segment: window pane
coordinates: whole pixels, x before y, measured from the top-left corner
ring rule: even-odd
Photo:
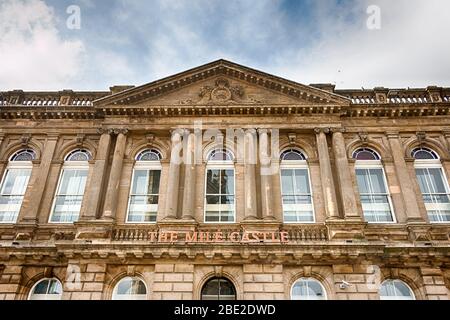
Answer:
[[[443,180],[442,170],[438,168],[430,168],[432,169],[428,169],[429,173],[429,176],[430,180],[433,190],[434,193],[447,193],[447,191],[444,184],[444,178]]]
[[[158,209],[158,204],[159,196],[155,195],[146,196],[135,195],[130,196],[130,201],[128,218],[128,222],[156,222],[157,213]]]
[[[49,280],[43,280],[36,285],[34,289],[33,294],[47,294],[47,290],[49,286]]]
[[[149,172],[149,176],[148,189],[150,194],[159,194],[159,190],[160,182],[161,171],[159,170],[152,170]]]
[[[359,191],[359,192],[363,194],[366,193],[370,193],[369,179],[368,170],[366,169],[356,169],[356,174]]]
[[[206,190],[207,195],[208,194],[219,194],[220,186],[220,170],[207,170]]]
[[[224,194],[234,194],[234,170],[221,170],[221,193]]]
[[[298,194],[309,194],[310,192],[309,184],[308,171],[305,169],[297,169],[293,172],[295,172],[295,193]]]
[[[373,192],[376,193],[386,193],[386,187],[384,182],[383,173],[382,169],[370,169],[369,172],[370,176],[370,180]]]
[[[7,195],[24,195],[27,187],[31,171],[30,169],[9,169],[7,171],[2,189],[2,194]]]
[[[132,194],[141,195],[145,195],[147,194],[148,180],[148,170],[135,170],[134,172],[134,176],[132,190]]]
[[[71,170],[66,169],[63,172],[61,183],[59,190],[59,195],[83,195],[87,178],[88,170],[82,169],[76,169],[78,170],[70,169]]]
[[[429,187],[429,183],[427,183],[427,173],[426,169],[416,169],[416,174],[419,185],[422,192],[423,193],[432,193],[431,189]]]
[[[282,190],[282,194],[285,195],[293,195],[294,193],[294,177],[293,179],[294,174],[294,170],[290,169],[283,169],[281,170]]]

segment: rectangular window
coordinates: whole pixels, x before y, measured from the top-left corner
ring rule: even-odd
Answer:
[[[85,189],[88,172],[86,169],[63,169],[60,180],[55,199],[51,218],[51,222],[62,223],[71,223],[78,220]]]
[[[380,168],[365,168],[361,169],[356,169],[356,174],[363,211],[366,222],[383,223],[394,222],[391,206],[391,202],[389,193],[387,189],[383,170]]]
[[[443,172],[441,168],[416,168],[416,174],[428,215],[431,222],[450,222],[450,203],[449,190]]]
[[[283,208],[284,222],[289,223],[305,223],[314,222],[314,216],[311,191],[310,186],[309,174],[307,169],[281,169],[281,178],[282,196]]]
[[[16,223],[21,207],[24,196],[28,183],[31,173],[31,169],[7,169],[4,178],[1,188],[0,199],[0,223]]]
[[[130,195],[127,222],[134,223],[156,222],[158,209],[159,193],[161,170],[136,169],[134,170],[133,179]]]
[[[234,169],[208,169],[206,176],[206,194],[205,217],[205,222],[235,222],[235,206],[234,183]]]

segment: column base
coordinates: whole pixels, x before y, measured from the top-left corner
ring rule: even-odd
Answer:
[[[252,220],[242,221],[241,225],[244,231],[251,232],[279,232],[282,225],[283,224],[275,220],[268,220],[254,219],[256,220]]]
[[[28,241],[32,240],[35,234],[38,227],[38,224],[36,219],[31,219],[27,220],[23,220],[18,224],[14,227],[15,231],[14,241]]]
[[[361,242],[362,241],[366,241],[364,229],[365,229],[368,223],[361,220],[352,221],[346,220],[333,220],[329,219],[325,222],[328,229],[329,235],[329,240],[336,240],[357,241]]]
[[[181,233],[186,232],[195,232],[198,226],[198,224],[195,220],[191,220],[169,219],[165,219],[157,223],[160,232],[177,232]]]
[[[108,239],[111,237],[113,226],[113,220],[109,220],[105,219],[106,220],[81,220],[74,223],[76,229],[76,233],[75,240],[85,240]]]
[[[425,223],[426,222],[418,223],[413,223],[407,222],[407,228],[409,235],[410,240],[414,242],[423,242],[432,241],[432,236],[431,234],[432,226]]]

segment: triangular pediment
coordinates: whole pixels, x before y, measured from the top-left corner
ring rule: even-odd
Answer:
[[[137,87],[95,101],[96,106],[163,106],[182,106],[235,105],[332,105],[344,106],[350,104],[350,100],[339,95],[310,86],[304,85],[246,67],[224,60],[219,60],[157,81]]]

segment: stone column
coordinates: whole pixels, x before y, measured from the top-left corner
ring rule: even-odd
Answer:
[[[195,134],[191,132],[188,136],[186,146],[184,150],[185,151],[183,155],[185,164],[185,169],[184,192],[183,197],[182,220],[194,220],[195,212],[195,198],[196,176],[195,149]]]
[[[180,170],[181,162],[180,152],[182,148],[182,130],[176,130],[172,132],[171,142],[172,141],[171,159],[170,162],[169,173],[166,192],[166,205],[165,209],[164,220],[177,219],[179,186]]]
[[[329,129],[325,128],[317,128],[315,129],[319,159],[320,167],[323,196],[327,218],[332,220],[340,218],[338,209],[334,183],[331,166],[326,134],[329,133]]]
[[[47,184],[49,173],[56,147],[58,140],[58,135],[48,135],[44,149],[41,156],[39,168],[33,168],[34,172],[30,178],[30,182],[25,194],[21,210],[19,214],[21,224],[36,224],[38,219],[38,215],[43,197],[45,188]]]
[[[273,209],[273,204],[272,197],[273,193],[272,186],[271,158],[269,154],[269,144],[268,129],[258,129],[259,137],[260,164],[261,168],[260,172],[261,176],[261,191],[262,213],[263,219],[268,220],[275,220]]]
[[[252,129],[247,131],[245,135],[244,172],[244,184],[245,188],[244,192],[245,196],[245,206],[244,208],[245,220],[252,220],[257,219],[257,212],[256,189],[256,129]]]
[[[414,191],[413,182],[408,171],[407,165],[405,159],[402,145],[400,141],[399,134],[396,132],[389,132],[387,136],[390,146],[394,162],[395,169],[398,180],[400,186],[401,192],[405,206],[407,217],[407,222],[425,222],[421,215],[420,212],[416,193]]]
[[[338,176],[338,183],[341,195],[343,208],[346,219],[362,220],[362,217],[359,213],[357,207],[357,202],[353,187],[351,174],[347,156],[346,151],[345,142],[343,134],[344,129],[333,129],[332,141],[333,149],[336,165]]]
[[[114,220],[116,215],[117,204],[119,187],[120,183],[120,179],[122,174],[123,161],[125,150],[128,130],[126,129],[113,130],[117,135],[116,143],[113,158],[108,185],[105,198],[105,203],[102,218],[108,220]]]
[[[85,206],[86,210],[81,218],[83,220],[92,220],[96,218],[98,213],[100,209],[100,202],[103,188],[105,184],[105,176],[106,170],[108,163],[111,141],[111,137],[110,132],[106,130],[100,129],[98,133],[101,133],[98,149],[95,161],[92,170],[92,176],[89,184],[86,189],[86,195]]]

